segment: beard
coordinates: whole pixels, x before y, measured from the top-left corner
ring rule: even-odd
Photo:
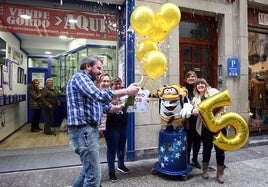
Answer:
[[[88,73],[91,77],[91,79],[93,82],[96,81],[99,75],[97,76],[91,69]]]

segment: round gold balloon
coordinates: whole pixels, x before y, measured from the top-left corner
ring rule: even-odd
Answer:
[[[181,18],[181,14],[180,10],[178,6],[172,3],[165,3],[165,4],[161,6],[158,10],[156,14],[156,20],[157,20],[159,24],[161,24],[163,28],[165,28],[166,31],[169,31],[174,28],[179,24]]]
[[[157,21],[156,19],[156,23],[152,28],[148,36],[155,42],[159,42],[165,40],[167,37],[169,33],[169,31],[165,30],[162,26],[162,25],[157,22]]]
[[[144,36],[148,35],[152,27],[155,23],[155,15],[151,8],[150,8],[146,6],[140,6],[136,8],[135,8],[131,15],[130,19],[130,23],[135,32],[143,36]]]
[[[166,71],[167,67],[167,60],[165,56],[162,52],[158,51],[151,51],[147,53],[146,53],[142,59],[142,65],[143,69],[147,76],[151,78],[151,79],[155,79],[159,77]]]
[[[158,51],[159,49],[156,43],[150,39],[144,39],[140,41],[137,44],[136,49],[135,47],[136,55],[138,60],[141,61],[144,55],[149,52],[152,51]]]
[[[232,112],[227,112],[223,113],[219,119],[216,119],[213,113],[214,110],[226,106],[231,105],[231,102],[229,92],[226,90],[217,94],[216,94],[209,98],[201,102],[198,106],[199,113],[207,127],[211,132],[218,133],[214,138],[213,143],[218,147],[223,150],[227,151],[231,151],[236,150],[244,146],[247,142],[249,135],[248,125],[242,117],[236,113]],[[235,130],[235,134],[231,137],[227,137],[219,131],[228,126],[232,126]]]

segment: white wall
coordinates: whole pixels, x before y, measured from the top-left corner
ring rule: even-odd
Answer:
[[[22,102],[12,104],[5,106],[0,106],[0,141],[7,137],[8,136],[27,122],[27,112],[28,108],[27,104],[27,100]],[[11,91],[8,86],[9,85],[3,85],[4,94],[27,94],[27,84],[22,84],[17,83],[17,69],[18,65],[14,64],[13,69],[14,73],[13,74],[13,88]],[[17,48],[15,49],[20,49],[20,44],[19,42],[12,34],[4,32],[0,32],[0,37],[8,44],[12,47]],[[21,67],[24,69],[24,72],[27,76],[27,59],[25,54],[23,54],[23,64],[19,65]],[[2,126],[1,123],[5,123]]]

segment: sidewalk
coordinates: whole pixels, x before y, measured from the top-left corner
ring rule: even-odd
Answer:
[[[160,174],[153,175],[151,171],[153,167],[154,163],[158,161],[157,159],[153,159],[131,162],[127,162],[126,166],[130,169],[131,173],[127,174],[123,174],[117,171],[116,173],[118,181],[115,183],[110,182],[107,172],[107,164],[102,164],[103,174],[102,186],[107,187],[154,187],[177,186],[182,185],[185,187],[192,187],[196,186],[200,187],[204,186],[205,187],[225,186],[232,187],[268,187],[268,135],[260,137],[250,137],[248,144],[244,148],[230,152],[226,152],[226,157],[225,162],[227,166],[224,172],[225,183],[221,185],[216,181],[216,167],[215,153],[212,154],[210,165],[215,171],[209,171],[210,178],[208,180],[204,180],[201,175],[202,174],[202,170],[194,168],[187,176],[187,180],[185,181],[180,177],[176,177],[164,176]],[[199,159],[201,162],[202,155],[199,153]]]
[[[244,148],[231,152],[226,152],[226,163],[227,167],[225,171],[225,183],[220,186],[241,187],[268,187],[268,135],[260,137],[253,137],[249,138],[249,143]],[[131,172],[128,174],[122,174],[117,171],[116,173],[118,181],[115,183],[110,182],[107,170],[107,163],[102,163],[102,187],[160,187],[184,185],[186,187],[201,186],[212,187],[221,185],[216,180],[216,171],[211,171],[209,180],[204,180],[201,176],[202,171],[199,169],[195,169],[187,175],[188,178],[185,182],[177,177],[172,178],[168,176],[164,177],[158,174],[154,175],[151,173],[154,163],[158,161],[157,157],[151,159],[141,160],[125,163]],[[39,187],[47,186],[56,187],[70,187],[81,168],[81,165],[77,166],[65,167],[18,172],[4,173],[0,174],[0,179],[1,187]],[[210,166],[215,169],[215,155],[213,152],[211,159]],[[201,154],[199,154],[199,161],[201,161]]]

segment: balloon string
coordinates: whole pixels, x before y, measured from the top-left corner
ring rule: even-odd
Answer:
[[[139,82],[138,81],[138,85],[142,85],[140,84],[142,83],[144,78],[143,74],[141,74],[141,78]]]
[[[143,88],[144,88],[144,87],[146,83],[149,78],[150,77],[146,77],[144,81],[140,87]],[[141,80],[140,83],[142,82]]]

